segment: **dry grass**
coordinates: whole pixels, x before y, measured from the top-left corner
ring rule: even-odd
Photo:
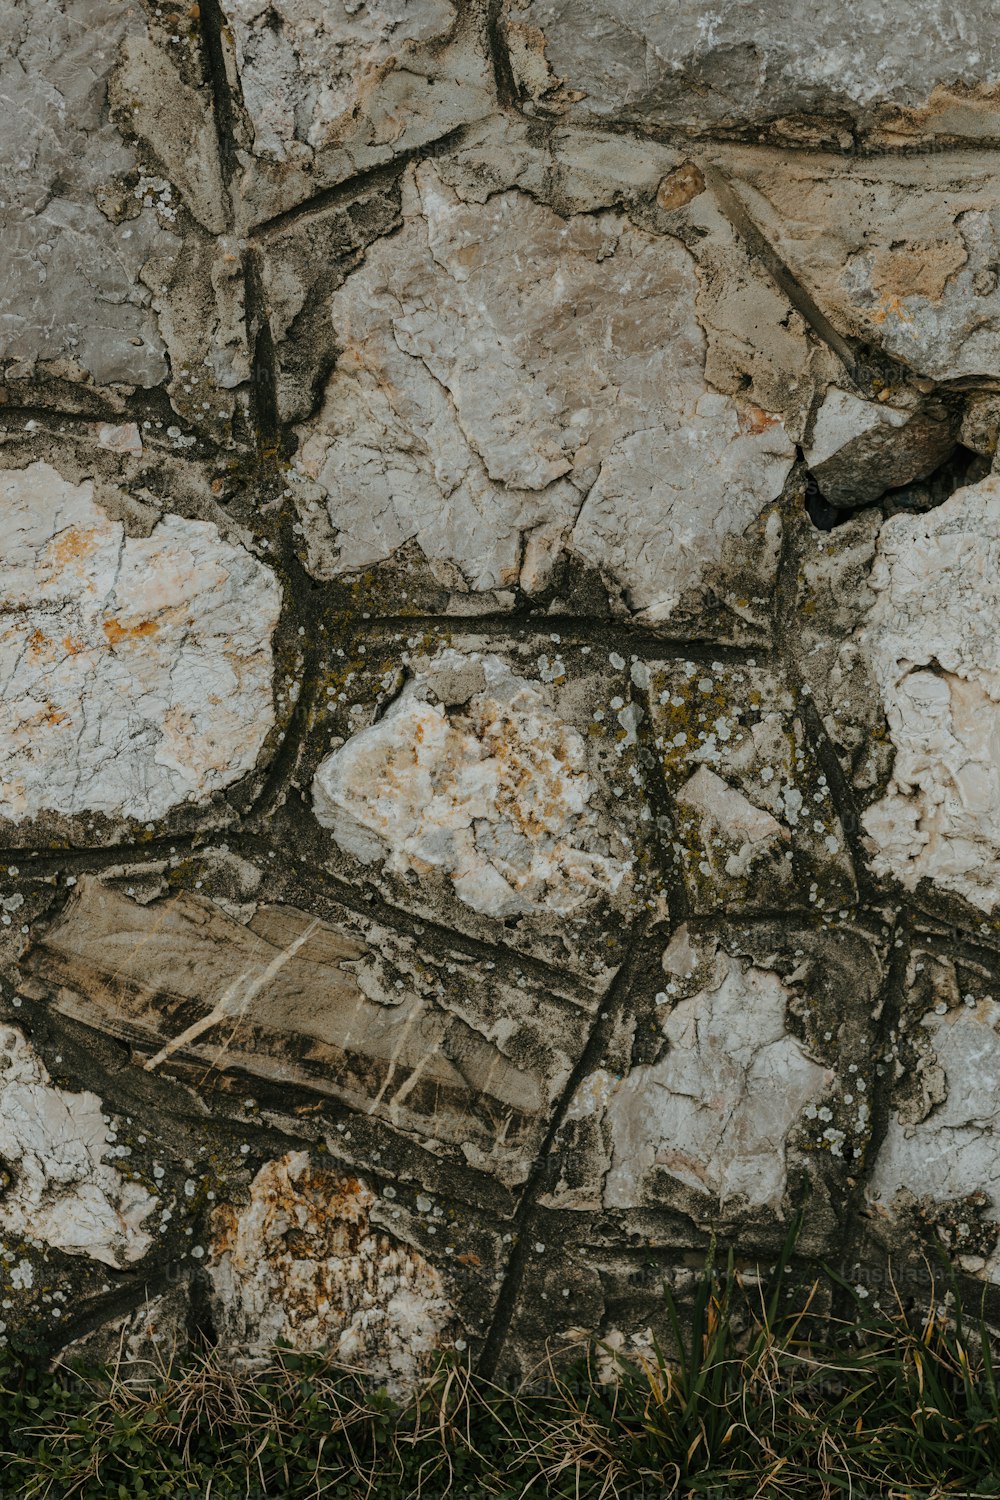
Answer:
[[[530,1496],[617,1500],[716,1495],[716,1500],[835,1500],[839,1497],[945,1500],[1000,1497],[1000,1414],[991,1335],[982,1320],[969,1324],[953,1292],[915,1316],[897,1292],[889,1308],[838,1321],[817,1311],[819,1280],[799,1298],[796,1312],[783,1311],[783,1264],[767,1289],[737,1275],[731,1263],[722,1271],[707,1266],[693,1300],[683,1310],[664,1292],[669,1351],[654,1342],[630,1352],[583,1344],[538,1368],[512,1393],[477,1377],[449,1355],[402,1404],[393,1401],[359,1371],[280,1348],[265,1362],[239,1367],[216,1350],[142,1370],[120,1358],[109,1369],[88,1375],[7,1368],[0,1405],[8,1479],[24,1500],[199,1496],[201,1500],[312,1500],[323,1495],[382,1500],[438,1500],[465,1495],[481,1500],[524,1500]]]

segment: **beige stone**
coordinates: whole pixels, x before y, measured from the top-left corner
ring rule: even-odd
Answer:
[[[49,1001],[61,1014],[132,1044],[152,1071],[178,1069],[196,1085],[232,1071],[311,1091],[416,1135],[511,1182],[523,1180],[583,1034],[574,1014],[531,986],[508,987],[454,957],[443,972],[376,923],[316,921],[292,906],[252,903],[246,925],[203,896],[183,891],[146,906],[91,877],[81,877],[60,917],[35,939],[22,964],[22,992]]]
[[[884,155],[849,163],[828,154],[738,151],[727,158],[727,168],[749,212],[787,266],[839,331],[880,347],[912,371],[937,381],[984,374],[995,367],[1000,337],[1000,292],[994,267],[998,255],[994,186],[999,160],[995,153],[959,152],[924,157]]]

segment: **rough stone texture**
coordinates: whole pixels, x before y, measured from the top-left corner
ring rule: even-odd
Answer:
[[[99,382],[122,381],[150,387],[166,377],[166,355],[141,270],[151,258],[177,254],[181,242],[138,197],[139,212],[117,225],[106,216],[95,196],[112,177],[130,172],[136,163],[104,113],[107,78],[122,39],[144,31],[140,7],[107,0],[78,0],[67,5],[21,0],[5,7],[0,33],[0,75],[9,122],[0,159],[0,188],[7,255],[2,306],[0,357],[25,361],[71,359]]]
[[[42,1242],[73,1255],[86,1256],[118,1269],[140,1258],[153,1242],[143,1226],[155,1202],[145,1187],[125,1181],[113,1164],[115,1135],[100,1099],[91,1092],[73,1093],[53,1085],[47,1070],[21,1031],[9,1027],[0,1042],[0,1152],[9,1178],[0,1211],[0,1223],[5,1234]],[[33,1275],[29,1263],[21,1278]]]
[[[292,1152],[264,1166],[251,1183],[249,1204],[237,1214],[227,1207],[215,1211],[208,1272],[222,1325],[221,1336],[243,1352],[264,1352],[279,1340],[303,1349],[329,1348],[336,1358],[371,1372],[397,1394],[411,1384],[433,1351],[441,1346],[453,1316],[443,1276],[419,1254],[372,1227],[369,1214],[376,1197],[362,1181],[312,1166],[307,1152]]]
[[[784,1152],[788,1135],[807,1105],[814,1105],[832,1076],[807,1056],[785,1029],[786,989],[776,977],[753,967],[744,969],[722,950],[713,955],[707,986],[671,1005],[672,997],[684,993],[697,964],[683,928],[665,955],[666,987],[658,998],[663,1011],[664,1056],[655,1063],[638,1065],[621,1081],[600,1070],[585,1078],[566,1111],[567,1122],[592,1114],[598,1116],[609,1147],[600,1203],[609,1208],[637,1208],[649,1201],[654,1175],[666,1173],[700,1192],[716,1196],[722,1206],[738,1195],[751,1205],[779,1207],[785,1186]]]
[[[450,0],[363,0],[355,5],[336,0],[233,0],[226,12],[233,32],[231,65],[240,85],[245,133],[253,161],[242,173],[245,201],[252,215],[272,215],[310,196],[317,188],[366,170],[448,133],[451,129],[487,113],[491,103],[487,68],[476,34],[485,23],[481,12]]]
[[[1000,296],[996,271],[996,153],[958,152],[923,158],[888,154],[848,165],[829,155],[798,152],[790,161],[783,153],[735,151],[725,164],[748,210],[780,256],[838,330],[877,345],[905,366],[935,380],[986,375],[996,369]]]
[[[31,1331],[52,1353],[123,1354],[137,1378],[210,1326],[234,1360],[257,1360],[275,1339],[328,1349],[401,1390],[443,1349],[511,1378],[590,1333],[633,1353],[667,1337],[660,1284],[684,1302],[707,1246],[766,1272],[801,1211],[796,1254],[804,1281],[820,1258],[853,1283],[893,1276],[919,1295],[922,1257],[936,1246],[1000,1323],[997,1037],[1000,1032],[999,492],[992,471],[1000,425],[995,26],[982,9],[834,12],[788,0],[767,9],[533,0],[230,0],[173,8],[146,0],[12,0],[0,15],[0,215],[8,261],[0,309],[0,1338]]]
[[[526,94],[545,108],[646,124],[677,124],[696,130],[773,125],[793,139],[831,135],[838,145],[850,141],[849,122],[902,137],[924,133],[990,135],[988,116],[1000,78],[1000,57],[987,8],[977,4],[958,13],[939,0],[929,0],[902,19],[871,3],[849,13],[842,7],[819,7],[797,0],[779,0],[764,13],[742,3],[713,7],[691,0],[667,10],[656,4],[630,1],[505,0],[508,40],[517,76]]]
[[[404,182],[403,233],[376,247],[331,301],[331,314],[347,343],[314,428],[304,429],[300,465],[325,500],[332,535],[312,564],[321,576],[353,571],[389,556],[412,536],[431,561],[456,567],[471,588],[488,589],[520,583],[531,594],[546,580],[555,554],[567,547],[620,582],[634,607],[660,619],[718,556],[726,533],[740,533],[780,492],[794,453],[779,419],[706,388],[704,338],[695,313],[697,282],[692,257],[678,242],[643,234],[617,213],[564,219],[513,192],[484,205],[465,204],[428,163]]]
[[[577,911],[595,892],[617,892],[634,862],[629,840],[603,827],[581,733],[552,714],[538,686],[515,674],[497,655],[444,651],[408,683],[382,718],[320,764],[314,782],[313,803],[318,821],[331,829],[338,844],[366,863],[380,858],[402,873],[440,869],[453,884],[457,898],[475,910],[503,918],[541,909],[563,913]],[[546,676],[562,675],[557,665]]]
[[[755,664],[687,663],[653,669],[649,676],[651,723],[665,781],[675,800],[675,853],[694,909],[737,908],[741,905],[813,905],[819,912],[855,898],[853,873],[843,826],[827,779],[805,730],[804,713],[809,701],[772,670]]]
[[[253,122],[255,155],[286,162],[296,150],[316,150],[341,134],[363,98],[379,78],[396,67],[399,49],[411,50],[415,43],[437,42],[448,38],[456,22],[456,7],[447,0],[385,0],[349,7],[331,2],[318,5],[289,0],[274,8],[263,0],[237,0],[230,8],[245,106]]]
[[[932,412],[919,410],[908,412],[889,405],[864,401],[846,390],[831,388],[817,413],[811,443],[803,451],[813,477],[828,503],[850,509],[877,499],[888,490],[898,488],[931,474],[950,454],[955,445],[954,420],[940,403]]]
[[[911,891],[924,877],[963,896],[986,913],[1000,901],[1000,831],[995,820],[1000,798],[1000,762],[997,747],[1000,683],[995,622],[998,604],[996,559],[1000,538],[1000,488],[994,476],[959,491],[935,511],[919,517],[896,516],[883,527],[870,583],[876,598],[862,636],[879,685],[896,754],[887,794],[865,812],[864,825],[873,842],[873,866],[879,873],[892,873]]]
[[[4,625],[0,639],[3,696],[0,755],[3,777],[0,816],[16,823],[48,811],[72,816],[97,812],[142,820],[160,817],[182,802],[202,802],[252,768],[273,720],[271,639],[279,615],[280,591],[270,570],[223,539],[209,523],[152,515],[148,535],[131,536],[96,503],[93,484],[70,485],[49,464],[0,472],[0,571]]]
[[[105,387],[104,401],[118,403],[166,385],[181,422],[225,438],[237,406],[232,390],[247,376],[245,353],[226,273],[224,242],[211,240],[227,228],[227,208],[202,42],[190,15],[167,20],[162,9],[134,0],[11,0],[0,20],[0,86],[9,123],[0,150],[0,221],[8,254],[0,305],[0,364],[12,386],[48,406],[63,382],[67,388],[58,406],[82,400],[87,387]]]

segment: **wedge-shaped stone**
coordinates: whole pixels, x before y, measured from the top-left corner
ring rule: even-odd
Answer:
[[[453,0],[366,0],[354,5],[339,0],[233,0],[226,8],[249,128],[251,161],[243,173],[244,194],[252,216],[260,218],[290,207],[322,186],[389,160],[397,152],[411,150],[488,111],[492,102],[485,59],[463,6]]]
[[[828,910],[854,898],[854,879],[842,825],[826,778],[805,732],[802,702],[772,669],[759,666],[678,662],[649,669],[650,713],[665,780],[677,804],[672,845],[697,910],[792,903]]]
[[[885,491],[929,476],[953,451],[957,437],[957,419],[949,415],[941,404],[931,403],[931,410],[903,410],[885,403],[865,401],[839,387],[829,390],[818,412],[810,443],[804,449],[805,459],[825,501],[836,507],[853,508],[879,499]]]
[[[1000,286],[996,270],[1000,221],[995,184],[1000,159],[995,152],[876,158],[846,162],[841,158],[816,153],[736,152],[726,160],[726,170],[746,208],[787,266],[839,332],[877,346],[921,375],[939,381],[992,373],[1000,356]]]
[[[306,1087],[424,1138],[455,1157],[516,1183],[523,1179],[584,1035],[585,1019],[526,985],[507,987],[457,956],[435,965],[381,927],[344,917],[342,925],[314,919],[289,906],[259,906],[246,927],[205,898],[185,892],[146,907],[92,878],[84,877],[61,916],[35,942],[24,962],[25,992],[50,998],[62,1013],[132,1042],[152,1069],[181,1064],[195,1081],[213,1070],[236,1068],[273,1082]]]

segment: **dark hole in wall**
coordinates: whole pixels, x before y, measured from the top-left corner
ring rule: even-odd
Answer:
[[[947,459],[925,478],[897,488],[887,490],[876,500],[851,508],[833,506],[826,500],[812,473],[807,474],[804,498],[806,512],[815,527],[830,532],[863,510],[879,507],[886,519],[901,512],[921,512],[941,506],[957,489],[977,482],[991,471],[991,460],[958,443]]]

